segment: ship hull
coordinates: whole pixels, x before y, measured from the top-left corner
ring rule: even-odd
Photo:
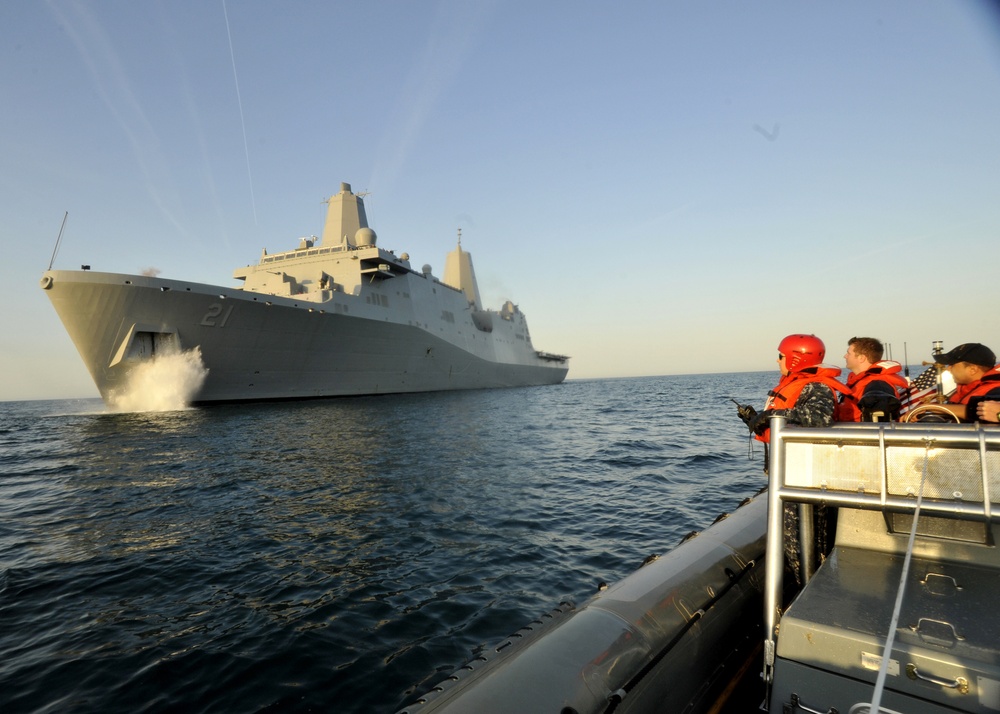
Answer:
[[[565,361],[547,359],[534,351],[512,321],[492,320],[489,332],[476,328],[465,301],[454,290],[411,274],[397,278],[393,296],[360,304],[355,296],[335,294],[325,301],[268,295],[209,285],[141,276],[83,271],[47,271],[41,282],[105,401],[126,388],[130,373],[141,362],[167,350],[199,350],[207,375],[192,404],[545,385],[560,383],[568,373]]]

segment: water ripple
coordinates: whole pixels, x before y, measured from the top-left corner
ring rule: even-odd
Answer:
[[[564,600],[582,602],[595,592],[599,581],[612,582],[631,572],[650,554],[664,552],[763,485],[760,462],[748,462],[746,432],[727,399],[760,400],[771,375],[722,375],[568,382],[557,387],[237,406],[153,414],[105,414],[95,402],[10,404],[0,418],[0,546],[0,687],[5,693],[4,712],[145,711],[385,711],[397,708],[455,667]]]

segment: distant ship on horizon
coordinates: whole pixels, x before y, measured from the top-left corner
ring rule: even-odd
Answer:
[[[330,198],[322,239],[302,238],[296,249],[269,255],[265,249],[258,264],[236,269],[232,277],[243,282],[242,287],[223,287],[146,276],[77,270],[47,270],[40,281],[105,401],[111,406],[126,388],[133,369],[162,355],[198,350],[207,373],[191,399],[192,404],[529,386],[561,383],[568,372],[568,357],[534,349],[524,314],[509,300],[497,310],[483,309],[470,254],[459,245],[448,254],[443,279],[436,278],[427,264],[418,272],[411,268],[408,253],[398,255],[376,246],[377,236],[367,223],[363,200],[344,182],[339,193]]]

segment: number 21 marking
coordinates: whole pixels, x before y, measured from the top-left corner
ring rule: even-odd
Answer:
[[[223,306],[218,303],[212,303],[209,307],[208,311],[200,323],[204,326],[221,327],[225,326],[233,310],[234,306],[230,305],[223,315]],[[217,320],[221,314],[223,319]]]

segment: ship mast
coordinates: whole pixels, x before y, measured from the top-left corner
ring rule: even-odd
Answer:
[[[456,248],[447,255],[444,276],[442,282],[464,292],[470,304],[477,310],[482,310],[482,305],[474,270],[471,255],[461,248],[461,228],[458,228],[458,243]]]

